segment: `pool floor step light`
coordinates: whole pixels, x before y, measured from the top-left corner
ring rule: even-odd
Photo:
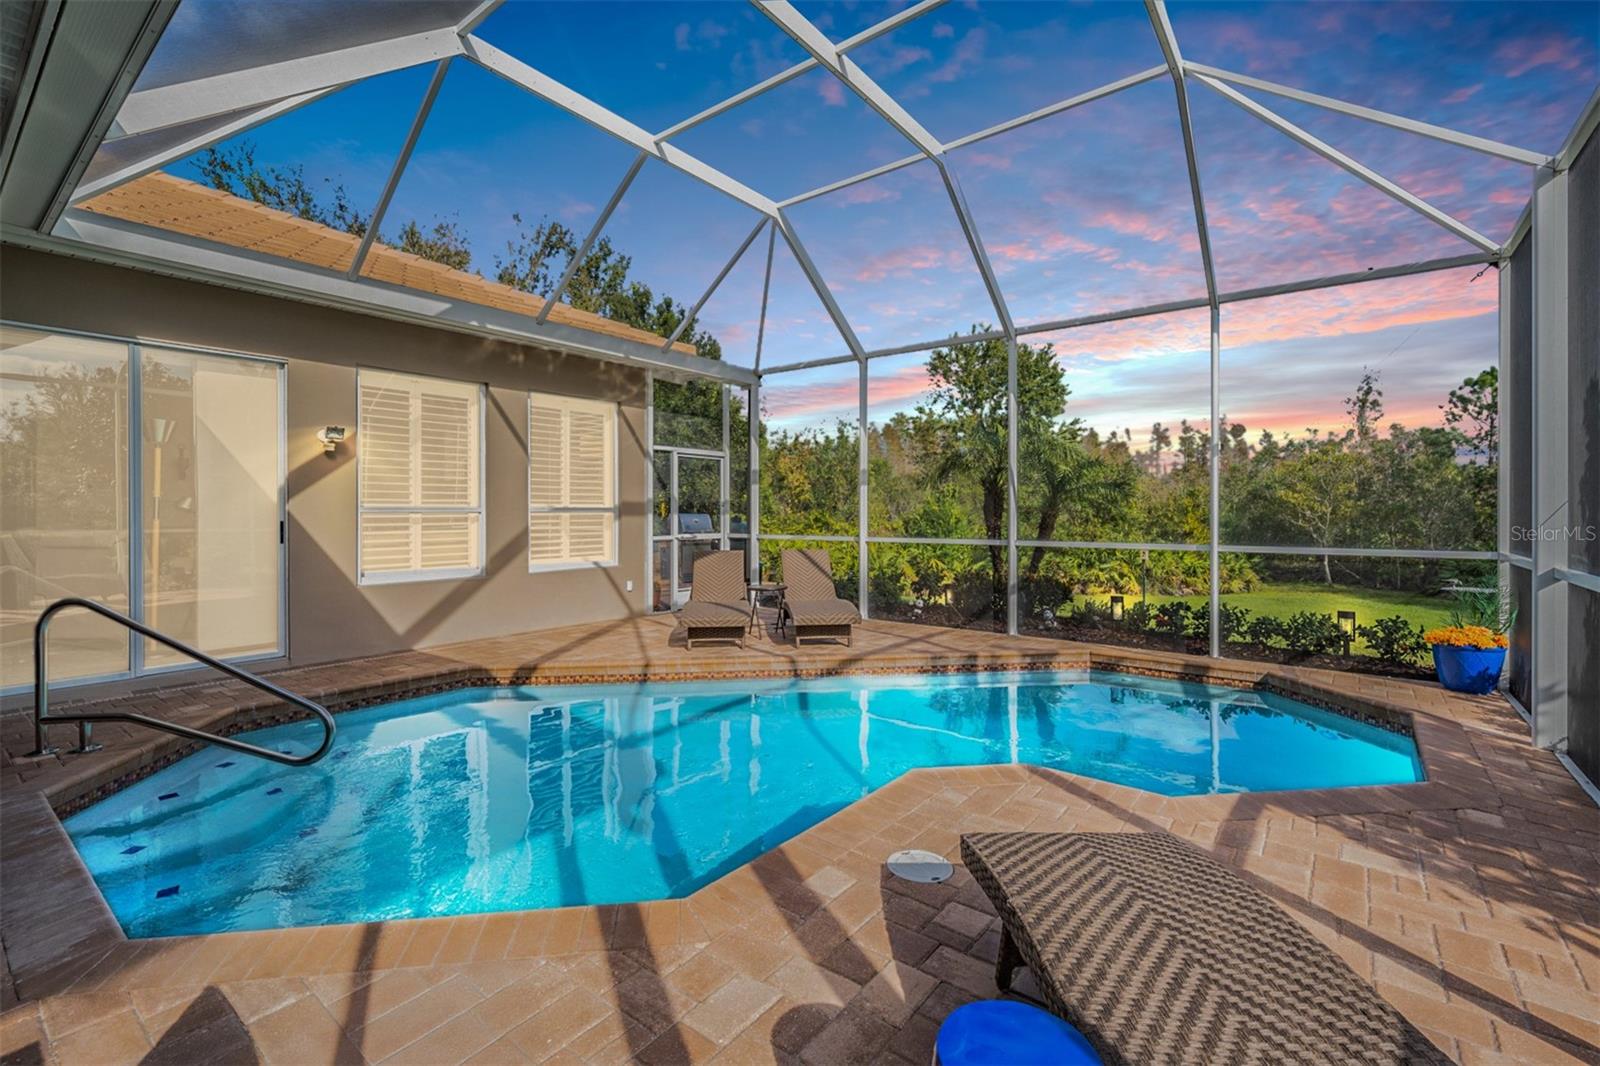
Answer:
[[[139,725],[287,765],[304,767],[320,760],[331,748],[337,729],[331,714],[323,706],[276,686],[254,674],[216,658],[92,600],[70,596],[54,602],[41,613],[34,627],[34,653],[35,669],[34,702],[35,747],[28,757],[41,758],[58,753],[58,749],[48,744],[46,728],[53,723],[77,722],[80,741],[72,754],[83,754],[101,749],[90,740],[93,721],[119,721]],[[60,611],[74,607],[87,609],[130,630],[310,713],[319,720],[324,730],[321,744],[308,755],[296,756],[144,715],[130,712],[66,713],[51,716],[48,712],[47,634],[50,620]]]

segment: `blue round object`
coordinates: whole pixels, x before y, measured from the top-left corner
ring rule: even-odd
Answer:
[[[1487,694],[1494,690],[1501,674],[1507,650],[1503,648],[1484,649],[1435,644],[1432,649],[1437,676],[1444,687],[1453,691],[1471,694]]]
[[[1079,1031],[1053,1014],[1023,1003],[1006,1000],[990,1000],[966,1004],[952,1012],[941,1025],[936,1042],[936,1060],[939,1066],[1066,1066],[1100,1064],[1102,1060]]]

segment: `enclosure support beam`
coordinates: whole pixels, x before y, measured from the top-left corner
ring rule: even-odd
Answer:
[[[885,91],[863,70],[786,0],[753,0],[762,11],[824,67],[937,166],[959,224],[991,300],[994,310],[1008,337],[1015,335],[1008,309],[958,184],[944,162],[942,142],[926,129],[890,94]]]
[[[126,136],[256,107],[312,91],[345,85],[362,79],[461,54],[464,47],[453,26],[398,38],[374,42],[130,93],[119,110],[111,131],[114,136]]]
[[[1496,459],[1497,470],[1496,489],[1496,546],[1498,556],[1495,585],[1508,604],[1511,596],[1512,568],[1508,560],[1511,548],[1510,467],[1503,442],[1508,436],[1511,427],[1509,389],[1512,336],[1511,323],[1511,306],[1512,298],[1511,273],[1508,262],[1500,264],[1497,270],[1498,293],[1497,362],[1496,418],[1502,443]],[[1516,651],[1512,649],[1508,653],[1508,666],[1503,672],[1498,686],[1509,698],[1510,660]],[[1513,706],[1521,706],[1513,699]]]
[[[654,590],[662,575],[656,573],[656,553],[654,537],[656,492],[654,439],[655,435],[655,375],[653,370],[645,370],[645,434],[644,495],[647,511],[643,534],[645,554],[644,579],[643,587],[646,613],[654,613],[656,609]]]
[[[1531,166],[1547,165],[1551,158],[1540,153],[1344,101],[1198,63],[1185,62],[1186,69],[1194,73],[1330,110],[1407,132]]]
[[[388,179],[368,223],[366,230],[345,276],[353,279],[359,276],[364,261],[379,232],[382,222],[439,92],[451,62],[450,57],[439,61],[424,94],[406,138],[397,156]]]
[[[1234,89],[1205,75],[1195,74],[1196,79],[1243,110],[1422,216],[1487,252],[1499,252],[1499,244],[1345,154]]]
[[[1217,299],[1217,290],[1207,222],[1195,147],[1183,61],[1164,3],[1159,0],[1146,0],[1146,8],[1173,81],[1196,222],[1197,233],[1206,283],[1208,300],[1214,306]]]
[[[1007,446],[1008,468],[1007,533],[1007,633],[1017,635],[1019,627],[1019,608],[1020,586],[1018,541],[1019,537],[1018,502],[1019,481],[1018,414],[1018,352],[1016,339],[1014,335],[1007,337]]]
[[[776,202],[671,144],[658,142],[653,134],[516,58],[475,36],[455,39],[463,42],[468,57],[483,68],[596,128],[656,158],[695,179],[768,216],[776,215]]]
[[[1220,617],[1220,532],[1218,506],[1219,496],[1221,427],[1219,409],[1220,362],[1220,299],[1217,285],[1186,82],[1188,72],[1164,3],[1160,0],[1146,0],[1147,12],[1173,82],[1193,206],[1198,243],[1206,284],[1210,329],[1208,488],[1209,507],[1208,538],[1208,617],[1209,655],[1220,658],[1222,639]]]
[[[808,58],[668,128],[657,135],[657,142],[664,142],[817,68],[819,64],[815,58]],[[840,43],[837,48],[841,54],[886,34],[942,5],[946,0],[922,0],[873,25]]]
[[[1210,406],[1209,485],[1209,651],[1212,658],[1220,658],[1223,638],[1220,609],[1220,509],[1221,443],[1223,435],[1220,412],[1220,306],[1213,304],[1210,311]]]
[[[1164,65],[1151,68],[1014,118],[947,142],[943,147],[948,152],[997,136],[1148,81],[1167,73],[1168,68]],[[927,158],[919,152],[794,196],[779,203],[781,207],[786,207],[831,193],[907,167]]]
[[[1330,288],[1497,262],[1502,258],[1494,253],[1471,253],[1463,255],[1257,288],[1218,293],[1217,303],[1221,305],[1272,296]],[[1065,319],[1020,325],[1016,330],[1018,337],[1209,307],[1211,301],[1203,296],[1189,299]],[[787,363],[763,369],[763,375],[844,363],[856,358],[852,353]],[[946,337],[889,348],[867,350],[865,354],[868,359],[932,350],[950,343]],[[1001,339],[1004,333],[993,331],[968,336],[963,339],[974,341]]]
[[[867,538],[869,526],[869,507],[868,474],[870,451],[868,436],[868,364],[864,357],[858,360],[859,389],[858,402],[858,522],[857,539],[858,561],[858,607],[863,620],[869,618],[869,550]]]
[[[738,263],[764,227],[770,225],[770,219],[763,218],[758,222],[710,284],[707,289],[680,321],[663,346],[664,350],[671,347],[695,319],[705,304],[714,294],[731,271]]]
[[[759,381],[748,386],[747,401],[748,460],[748,537],[749,553],[747,570],[748,580],[755,582],[760,580],[760,431],[760,388]]]
[[[774,253],[775,249],[776,227],[774,226],[768,229],[768,245],[764,272],[754,360],[754,369],[759,373],[762,359]],[[752,413],[756,408],[752,407]]]
[[[1015,327],[1006,301],[957,177],[941,158],[935,161],[972,256],[988,294],[1000,326],[1008,340],[1015,341]]]
[[[236,135],[247,131],[324,97],[338,88],[332,87],[294,96],[251,111],[236,119],[172,146],[134,160],[112,172],[80,185],[74,190],[69,203],[75,205],[122,185]]]
[[[1532,513],[1536,528],[1532,546],[1531,691],[1534,744],[1548,748],[1564,741],[1568,733],[1568,596],[1559,575],[1569,566],[1568,528],[1571,521],[1569,472],[1568,395],[1568,173],[1541,166],[1535,173],[1532,218],[1533,291],[1532,456]]]
[[[572,255],[561,277],[546,299],[535,320],[541,324],[547,320],[552,309],[560,300],[564,292],[617,207],[648,158],[646,153],[641,152],[635,159],[594,222],[581,245]]]
[[[865,359],[865,353],[854,331],[813,262],[786,215],[780,211],[775,221],[797,263],[813,288],[850,351],[851,356],[857,359]]]
[[[725,383],[720,387],[721,415],[721,448],[722,452],[721,473],[719,480],[719,513],[721,536],[719,547],[722,551],[730,548],[731,518],[731,386]]]

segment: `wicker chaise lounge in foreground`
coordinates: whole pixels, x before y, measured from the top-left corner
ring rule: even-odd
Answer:
[[[1108,1064],[1348,1064],[1449,1063],[1447,1057],[1333,953],[1256,888],[1176,837],[1156,833],[984,833],[962,836],[962,859],[995,906],[1004,924],[996,981],[1005,990],[1017,965],[1030,966],[1047,1007],[1081,1031]]]
[[[691,650],[697,641],[733,641],[743,647],[749,617],[748,588],[745,572],[746,558],[742,551],[716,551],[695,560],[689,601],[678,612],[679,623],[686,629],[685,644]]]
[[[830,557],[825,549],[784,549],[781,554],[781,570],[786,589],[784,611],[793,627],[796,646],[807,640],[843,639],[847,646],[852,643],[852,626],[861,620],[856,606],[839,597],[832,578]]]

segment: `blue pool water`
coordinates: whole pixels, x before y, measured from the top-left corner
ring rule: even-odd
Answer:
[[[1058,768],[1170,795],[1396,783],[1422,779],[1412,739],[1272,695],[1082,672],[921,676],[465,690],[342,714],[333,753],[311,768],[284,767],[217,749],[204,750],[66,820],[66,827],[127,934],[137,937],[652,899],[685,895],[915,767],[1018,762]],[[248,734],[255,743],[299,751],[315,742],[316,726],[299,723]]]

